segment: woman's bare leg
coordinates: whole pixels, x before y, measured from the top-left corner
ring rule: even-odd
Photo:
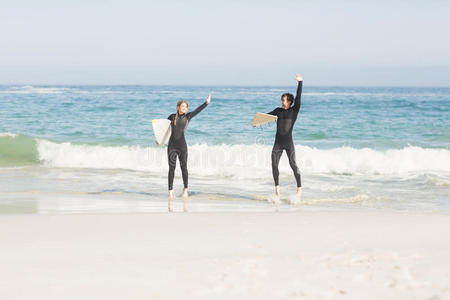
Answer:
[[[183,201],[183,206],[184,212],[187,212],[187,205],[188,193],[188,189],[186,188],[184,188],[182,197]]]
[[[173,199],[174,197],[173,190],[169,190],[168,199],[168,210],[169,212],[173,212]]]

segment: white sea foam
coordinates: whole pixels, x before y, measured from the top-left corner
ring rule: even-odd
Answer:
[[[345,198],[323,198],[313,199],[303,200],[302,199],[301,204],[306,205],[327,204],[343,204],[348,203],[346,204],[362,203],[367,202],[370,200],[384,200],[380,198],[371,199],[370,195],[362,194],[357,194],[357,195]]]
[[[430,149],[412,146],[408,146],[401,149],[392,149],[384,151],[377,151],[369,148],[357,149],[349,147],[342,147],[328,150],[324,150],[307,147],[300,147],[299,153],[305,169],[313,172],[351,174],[397,174],[413,172],[421,173],[431,171],[435,171],[450,172],[450,151],[445,149]]]
[[[155,93],[170,94],[181,94],[189,92],[187,91],[168,90],[162,90],[160,91],[155,91]]]
[[[244,92],[239,92],[239,94],[257,95],[270,95],[278,93],[276,92],[272,92],[274,91],[268,92],[258,92],[248,91],[250,92],[242,91]]]
[[[18,134],[7,132],[2,132],[4,133],[0,133],[0,137],[16,137],[17,135]]]
[[[303,146],[296,146],[297,161],[302,172],[311,173],[338,174],[386,174],[397,175],[414,173],[419,174],[430,172],[450,173],[450,151],[446,149],[430,149],[411,146],[400,149],[392,149],[384,151],[379,151],[367,148],[361,149],[346,147],[325,150]],[[48,166],[77,168],[124,169],[155,172],[167,171],[167,148],[157,147],[121,146],[81,145],[69,143],[56,143],[45,140],[38,140],[38,147],[39,159]],[[189,169],[191,174],[216,177],[228,177],[241,179],[262,178],[271,178],[271,172],[267,172],[271,167],[271,146],[265,145],[212,145],[201,144],[189,146]],[[284,153],[280,163],[280,171],[291,172],[286,155]]]
[[[73,89],[72,88],[52,87],[35,87],[27,85],[27,86],[14,87],[10,87],[9,89],[0,91],[1,94],[60,94],[68,91],[72,91]]]
[[[302,95],[313,96],[363,96],[374,97],[372,96],[379,97],[390,97],[394,96],[399,97],[435,97],[448,96],[448,94],[442,93],[443,94],[437,93],[414,93],[416,94],[408,93],[387,93],[373,92],[369,93],[361,92],[303,92]]]

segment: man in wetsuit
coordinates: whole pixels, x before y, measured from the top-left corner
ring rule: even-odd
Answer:
[[[272,158],[272,171],[275,184],[275,193],[278,198],[280,194],[279,181],[279,174],[278,165],[284,149],[288,157],[290,166],[293,171],[297,186],[297,196],[301,197],[301,180],[300,171],[296,164],[295,147],[292,135],[292,131],[300,109],[303,77],[299,74],[296,74],[296,80],[298,81],[298,85],[295,100],[292,94],[288,93],[281,95],[281,101],[282,107],[279,107],[268,113],[268,114],[277,116],[277,128],[275,142],[272,151],[271,160]],[[295,105],[291,106],[293,101]]]
[[[187,144],[185,138],[185,133],[190,120],[204,109],[210,102],[211,98],[209,94],[206,101],[192,112],[187,113],[188,108],[188,104],[186,101],[182,100],[177,103],[177,114],[171,114],[168,118],[171,122],[171,134],[167,148],[169,168],[168,176],[169,202],[169,211],[172,211],[173,187],[173,183],[177,157],[178,157],[180,164],[184,186],[183,197],[183,201],[184,211],[187,211],[186,203],[186,199],[188,196],[188,176],[187,163],[188,153]]]

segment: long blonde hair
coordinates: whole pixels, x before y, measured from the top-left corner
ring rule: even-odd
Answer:
[[[177,107],[176,117],[175,115],[174,125],[176,126],[176,122],[179,115],[179,109],[181,105],[181,104],[185,103],[188,108],[188,104],[187,101],[183,100],[179,100],[181,101],[178,101],[176,108]]]

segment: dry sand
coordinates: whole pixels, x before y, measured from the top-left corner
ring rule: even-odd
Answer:
[[[379,212],[303,212],[281,213],[202,213],[95,215],[0,215],[0,299],[232,299],[445,299],[450,299],[450,216],[442,214],[410,214]]]

